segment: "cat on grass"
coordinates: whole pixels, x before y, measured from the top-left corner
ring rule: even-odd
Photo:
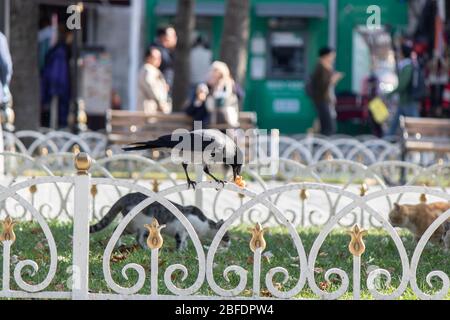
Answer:
[[[143,225],[150,224],[153,218],[157,219],[160,225],[167,225],[160,232],[174,237],[176,241],[176,248],[181,251],[187,247],[188,233],[179,220],[165,207],[158,202],[153,202],[134,217],[125,228],[123,235],[130,234],[134,234],[139,245],[143,248],[147,248],[146,242],[149,232]],[[209,238],[213,238],[225,221],[215,222],[207,218],[201,210],[194,206],[183,206],[171,201],[170,202],[179,209],[190,222],[200,239]],[[90,227],[90,233],[94,233],[102,230],[109,226],[120,212],[125,217],[134,207],[147,198],[147,196],[139,192],[126,194],[118,200],[98,223]],[[222,239],[222,244],[229,247],[230,239],[228,233],[225,233]]]
[[[406,204],[402,205],[395,203],[393,208],[389,215],[389,220],[394,227],[400,227],[408,229],[414,236],[416,242],[419,241],[422,236],[428,228],[434,221],[437,218],[443,213],[450,209],[450,203],[444,202],[429,203],[431,204],[422,203],[414,205],[410,205]],[[430,239],[430,242],[441,245],[443,244],[447,250],[450,249],[450,218],[447,221],[440,225],[433,234]]]

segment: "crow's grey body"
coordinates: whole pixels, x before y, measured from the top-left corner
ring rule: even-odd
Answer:
[[[126,151],[145,150],[150,149],[167,148],[172,149],[172,157],[175,162],[181,163],[185,172],[187,181],[189,185],[195,187],[195,182],[190,179],[187,173],[187,168],[188,164],[202,164],[204,172],[218,182],[224,183],[224,181],[219,180],[210,173],[208,165],[213,164],[221,164],[230,165],[233,169],[234,180],[239,175],[243,162],[243,153],[231,138],[218,130],[212,129],[203,129],[189,132],[180,131],[179,133],[175,132],[170,135],[164,135],[155,140],[144,142],[136,142],[122,149]]]

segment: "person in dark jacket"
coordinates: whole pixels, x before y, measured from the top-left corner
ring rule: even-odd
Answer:
[[[11,132],[14,131],[13,118],[14,120],[14,113],[12,107],[12,96],[9,88],[13,72],[13,65],[11,55],[9,48],[8,41],[5,35],[0,31],[0,151],[4,151],[3,147],[3,130]],[[3,163],[4,162],[0,161],[0,172],[4,173],[3,172]]]
[[[13,71],[13,67],[12,60],[8,44],[8,40],[4,34],[0,32],[0,103],[5,102],[10,99],[9,86],[12,76]]]
[[[310,84],[310,94],[316,108],[318,115],[321,129],[320,130],[321,134],[329,136],[336,133],[336,119],[335,104],[336,100],[334,92],[334,88],[338,81],[344,77],[342,73],[334,71],[334,63],[336,56],[334,49],[326,47],[319,50],[319,60],[311,77]]]
[[[55,46],[49,50],[46,56],[45,64],[41,72],[41,103],[43,107],[43,121],[44,125],[50,125],[47,122],[50,115],[50,105],[53,99],[57,98],[58,104],[58,127],[63,128],[68,125],[68,120],[71,92],[70,69],[69,65],[70,55],[70,51],[69,46],[72,40],[72,34],[66,30],[64,24],[59,27],[59,40]]]
[[[379,90],[379,80],[377,76],[374,72],[372,72],[366,81],[367,81],[367,100],[369,104],[374,98],[380,97]],[[368,112],[368,123],[373,135],[380,138],[383,136],[383,128],[381,124],[376,121],[374,116],[370,110]]]
[[[400,116],[415,117],[419,117],[419,103],[414,100],[411,88],[414,68],[413,62],[415,63],[412,58],[413,48],[410,43],[407,42],[401,45],[400,60],[398,63],[399,76],[398,74],[398,86],[390,95],[398,94],[399,100],[397,109],[392,119],[387,136],[395,136],[399,128],[400,120]]]
[[[200,83],[196,88],[195,93],[189,103],[185,111],[187,115],[191,116],[193,121],[200,121],[202,124],[202,128],[208,128],[210,124],[211,112],[208,110],[206,102],[209,94],[209,89],[206,84]]]
[[[176,32],[174,28],[169,26],[158,28],[157,33],[157,38],[154,44],[152,45],[160,50],[162,56],[162,60],[159,69],[163,73],[164,77],[170,88],[171,88],[173,84],[174,72],[173,59],[174,61],[173,53],[177,43],[177,36]]]

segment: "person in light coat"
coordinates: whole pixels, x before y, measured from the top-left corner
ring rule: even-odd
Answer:
[[[145,54],[145,62],[140,71],[138,82],[139,87],[138,94],[138,110],[143,111],[149,114],[152,114],[160,112],[167,114],[171,113],[172,109],[171,103],[168,92],[169,92],[169,87],[165,79],[163,74],[159,69],[161,62],[161,52],[155,47],[150,47]]]

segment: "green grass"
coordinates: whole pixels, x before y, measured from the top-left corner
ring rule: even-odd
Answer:
[[[365,283],[369,266],[378,266],[390,271],[392,276],[391,286],[387,287],[382,280],[380,284],[383,292],[392,292],[399,284],[402,272],[400,259],[394,244],[384,231],[370,229],[369,234],[365,239],[366,251],[362,257],[362,299],[372,299],[368,292]],[[15,228],[17,239],[12,247],[13,265],[19,260],[32,259],[39,265],[39,271],[32,278],[24,269],[23,278],[30,283],[39,283],[47,276],[50,260],[48,246],[44,235],[37,223],[21,222]],[[316,262],[316,283],[326,287],[328,292],[334,291],[341,283],[337,276],[332,276],[330,283],[324,282],[324,273],[331,268],[338,267],[346,271],[350,279],[350,288],[342,299],[352,299],[352,257],[348,251],[349,236],[341,229],[332,232],[324,242]],[[239,265],[248,271],[247,287],[242,295],[251,297],[252,277],[252,254],[248,245],[250,237],[246,226],[231,229],[232,246],[227,250],[220,250],[216,253],[214,274],[217,284],[226,289],[234,288],[240,280],[231,272],[229,284],[222,276],[223,270],[229,265]],[[286,230],[281,228],[271,228],[266,236],[267,246],[265,252],[270,251],[274,255],[269,261],[263,258],[261,285],[263,293],[267,293],[264,280],[266,272],[273,267],[284,267],[289,271],[290,279],[282,286],[282,290],[289,290],[296,284],[299,274],[296,250]],[[159,294],[171,294],[164,286],[163,274],[167,267],[176,263],[181,263],[188,267],[189,275],[185,282],[181,282],[181,273],[175,272],[173,278],[175,285],[185,288],[193,284],[197,275],[198,263],[192,242],[185,252],[174,251],[175,242],[166,235],[164,245],[160,252]],[[72,254],[72,244],[71,240],[72,224],[52,221],[49,224],[56,241],[58,250],[58,266],[55,278],[46,290],[68,291],[66,283],[70,275],[66,271],[71,264]],[[147,280],[143,289],[138,293],[149,294],[149,277],[150,251],[140,249],[130,250],[127,252],[114,251],[113,255],[121,261],[111,262],[113,279],[121,286],[127,287],[136,283],[137,275],[133,270],[128,271],[129,279],[125,280],[121,274],[123,266],[132,262],[140,264],[147,270]],[[90,292],[112,293],[104,280],[102,266],[103,251],[112,233],[112,226],[104,231],[93,235],[90,244],[90,277],[89,282]],[[418,286],[427,293],[435,292],[441,285],[439,281],[433,281],[434,288],[430,290],[425,280],[427,274],[434,270],[441,270],[450,276],[450,254],[433,245],[427,245],[422,255],[418,270]],[[308,255],[310,249],[320,230],[316,228],[304,228],[298,230]],[[409,233],[405,232],[400,234],[404,241],[409,257],[411,257],[415,246]],[[306,284],[298,297],[317,298]],[[204,295],[215,295],[205,281],[197,294]],[[417,299],[409,286],[401,299]],[[125,243],[130,249],[134,241],[133,237],[124,237]],[[281,282],[283,275],[275,275],[275,282]],[[19,290],[15,282],[11,279],[11,288]],[[445,298],[450,299],[450,294]]]

